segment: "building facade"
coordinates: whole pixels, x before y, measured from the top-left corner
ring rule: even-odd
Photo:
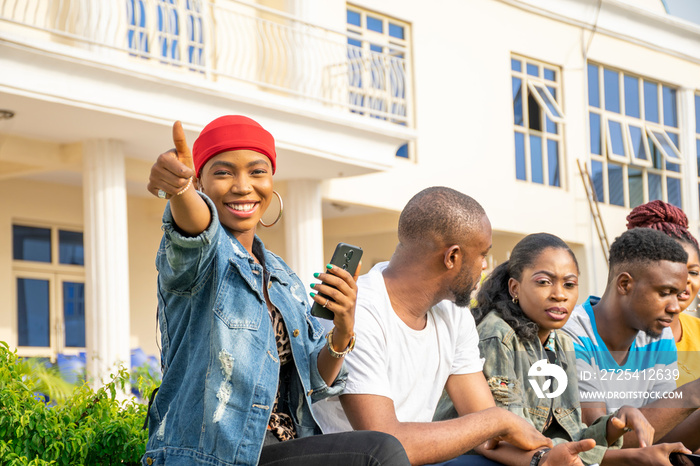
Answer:
[[[260,233],[268,247],[283,257],[308,283],[341,240],[364,248],[364,269],[390,257],[395,246],[398,214],[408,199],[425,186],[446,185],[474,196],[486,209],[494,230],[490,266],[507,259],[509,250],[525,234],[547,230],[570,243],[582,267],[581,296],[602,291],[607,273],[603,244],[623,231],[628,210],[648,200],[661,199],[683,207],[698,232],[700,183],[700,25],[671,15],[665,2],[654,0],[444,0],[430,5],[416,0],[258,0],[0,0],[0,193],[3,199],[0,209],[0,337],[22,355],[48,357],[85,352],[91,373],[101,375],[136,348],[157,355],[155,258],[164,203],[145,191],[149,170],[157,155],[172,147],[171,123],[181,119],[191,144],[206,123],[223,114],[245,114],[257,120],[275,136],[279,155],[275,185],[286,203],[282,221]],[[587,191],[579,167],[591,177]]]

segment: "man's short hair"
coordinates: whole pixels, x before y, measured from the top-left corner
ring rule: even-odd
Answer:
[[[615,239],[610,248],[609,263],[610,279],[613,275],[613,271],[619,272],[622,265],[628,265],[634,268],[641,266],[646,266],[655,262],[666,261],[687,264],[688,255],[680,243],[663,232],[649,228],[634,228],[626,231]]]
[[[467,236],[482,228],[484,218],[486,214],[482,206],[471,197],[453,189],[445,187],[430,187],[421,191],[411,198],[400,215],[398,229],[398,237],[400,242],[404,244],[417,242],[424,243],[431,241],[441,245],[463,243]]]

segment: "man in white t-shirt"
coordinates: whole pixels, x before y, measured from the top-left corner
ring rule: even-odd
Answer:
[[[565,444],[543,455],[539,450],[551,446],[551,442],[520,417],[496,406],[481,370],[483,362],[479,356],[478,339],[472,315],[466,306],[486,264],[485,258],[491,247],[491,226],[483,208],[472,198],[449,188],[433,187],[420,192],[409,201],[400,217],[398,231],[399,243],[390,261],[378,264],[358,280],[358,296],[355,319],[356,348],[345,357],[349,373],[344,395],[314,404],[314,413],[325,433],[353,429],[382,431],[392,434],[401,441],[412,464],[426,464],[449,460],[485,443],[484,448],[494,448],[500,439],[533,453],[533,465],[577,464],[577,452],[592,448],[595,443],[590,440]],[[431,422],[443,388],[449,394],[460,417],[445,421]],[[459,464],[496,464],[477,456],[461,456]]]

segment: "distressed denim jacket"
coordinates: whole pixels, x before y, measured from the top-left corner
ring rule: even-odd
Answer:
[[[142,464],[189,465],[193,464],[220,465],[257,464],[277,391],[280,367],[274,333],[264,297],[264,269],[220,223],[213,203],[202,194],[212,212],[211,225],[197,237],[185,237],[176,231],[169,203],[163,217],[164,234],[156,259],[158,273],[158,315],[162,344],[163,381],[149,410],[149,438]],[[289,384],[282,391],[299,437],[321,433],[310,409],[312,401],[339,394],[345,386],[346,373],[344,367],[331,388],[327,386],[318,372],[317,361],[319,352],[324,348],[323,327],[311,314],[304,287],[299,279],[279,257],[265,250],[261,240],[256,237],[253,244],[258,256],[263,258],[269,277],[267,285],[270,300],[280,311],[290,338],[294,364]]]
[[[582,421],[576,370],[574,347],[569,337],[562,332],[556,331],[556,348],[557,360],[566,373],[568,385],[562,394],[553,398],[539,398],[529,379],[533,379],[542,388],[546,397],[545,376],[529,377],[529,369],[538,361],[548,359],[539,341],[522,341],[497,312],[490,312],[477,327],[480,339],[479,348],[485,360],[483,372],[494,397],[497,406],[504,408],[526,419],[555,444],[592,437],[596,442],[596,447],[579,455],[584,464],[589,465],[601,462],[608,447],[606,437],[606,426],[610,415],[601,417],[588,428]],[[622,446],[621,438],[610,448],[618,448]],[[551,381],[552,389],[557,390],[557,382]]]

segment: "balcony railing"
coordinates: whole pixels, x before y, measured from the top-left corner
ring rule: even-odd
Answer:
[[[85,49],[97,54],[117,51],[137,63],[168,68],[215,82],[235,81],[238,85],[249,86],[285,96],[317,102],[321,105],[410,126],[408,103],[410,85],[407,64],[408,51],[386,43],[382,52],[364,46],[348,45],[348,34],[310,24],[277,10],[245,2],[229,0],[0,0],[0,29],[28,32],[45,40]]]

